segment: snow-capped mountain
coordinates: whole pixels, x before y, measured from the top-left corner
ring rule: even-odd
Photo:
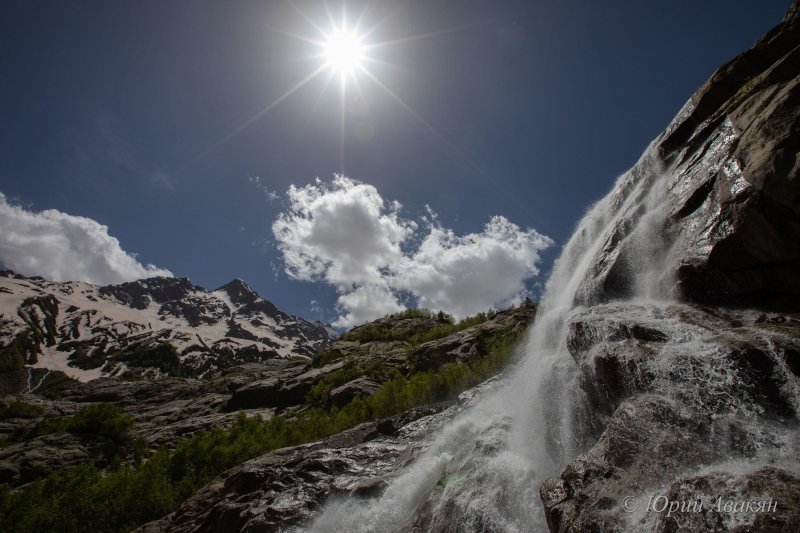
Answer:
[[[193,284],[187,279],[156,277],[117,285],[99,286],[81,282],[51,282],[39,277],[26,277],[3,270],[0,274],[0,348],[6,358],[22,358],[25,365],[61,371],[71,377],[84,381],[111,375],[158,375],[165,374],[200,375],[237,364],[275,357],[311,357],[338,334],[329,326],[286,314],[261,297],[242,280],[236,279],[211,292]]]

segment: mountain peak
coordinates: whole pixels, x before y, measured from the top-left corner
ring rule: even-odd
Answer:
[[[236,305],[245,305],[253,303],[260,299],[260,295],[240,278],[236,278],[226,284],[216,289],[216,291],[223,291],[229,296],[232,303]]]
[[[113,296],[120,301],[129,303],[134,302],[134,306],[141,309],[147,306],[146,297],[152,298],[155,302],[162,303],[173,300],[179,300],[197,289],[187,277],[152,277],[144,279],[119,284],[100,287],[99,292],[103,295]]]

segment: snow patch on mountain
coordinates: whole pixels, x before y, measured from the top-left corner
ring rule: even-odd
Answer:
[[[309,358],[339,335],[329,326],[286,314],[261,297],[243,281],[237,279],[212,291],[194,285],[186,278],[152,278],[116,285],[98,286],[82,282],[51,282],[39,277],[28,278],[5,270],[0,275],[0,348],[8,347],[19,335],[28,336],[26,364],[34,367],[58,370],[73,378],[85,381],[108,375],[116,375],[136,367],[152,378],[171,371],[165,357],[184,370],[199,375],[239,363],[274,357],[294,357]],[[133,348],[152,348],[166,343],[173,348],[152,361],[153,354],[132,353]]]

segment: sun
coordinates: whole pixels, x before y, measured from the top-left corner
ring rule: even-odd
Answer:
[[[366,49],[362,41],[363,39],[354,31],[344,28],[340,29],[336,29],[328,35],[323,45],[323,56],[326,62],[327,67],[335,73],[339,74],[343,79],[361,69],[366,58]]]

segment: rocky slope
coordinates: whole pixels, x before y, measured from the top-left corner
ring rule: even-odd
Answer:
[[[430,444],[431,438],[445,422],[469,405],[470,395],[464,395],[459,402],[424,407],[378,422],[370,422],[319,442],[274,451],[230,470],[208,485],[181,506],[177,512],[161,520],[147,524],[139,530],[144,533],[206,531],[282,531],[305,524],[320,507],[320,503],[332,498],[375,496],[386,489],[387,481],[398,469]]]
[[[50,371],[62,372],[71,378],[86,381],[104,376],[122,376],[157,377],[163,375],[187,375],[200,376],[239,364],[277,357],[299,357],[308,360],[339,335],[328,326],[288,315],[260,296],[238,278],[211,292],[195,285],[185,278],[154,278],[101,287],[79,282],[53,283],[40,278],[28,278],[4,270],[0,275],[0,364],[1,370],[28,369],[3,378],[5,391],[30,391],[42,385],[44,376]]]
[[[533,319],[536,310],[530,306],[500,312],[480,323],[460,330],[429,317],[388,317],[355,329],[330,344],[313,359],[273,357],[236,365],[195,377],[162,376],[158,379],[122,379],[117,376],[102,377],[84,382],[73,380],[54,380],[21,395],[0,397],[0,482],[16,487],[38,480],[59,469],[90,462],[101,468],[108,466],[108,441],[93,435],[36,431],[54,420],[75,414],[89,404],[111,404],[132,417],[131,439],[141,438],[147,449],[169,448],[200,430],[227,427],[240,411],[267,419],[278,413],[291,414],[309,408],[309,394],[314,390],[314,406],[341,407],[356,398],[371,396],[384,383],[398,375],[407,375],[421,371],[418,367],[422,357],[432,359],[424,368],[435,370],[445,364],[482,359],[492,341],[506,336],[519,337]],[[400,416],[393,424],[405,423],[435,410]],[[437,327],[446,329],[429,342],[419,342],[417,335],[429,335]]]
[[[582,373],[582,383],[597,414],[608,416],[605,430],[595,446],[570,464],[559,477],[548,480],[540,490],[552,531],[583,531],[599,527],[607,531],[790,531],[800,526],[800,482],[798,456],[794,444],[800,436],[797,423],[800,405],[800,320],[781,314],[676,304],[666,305],[607,303],[577,313],[569,323],[568,346]],[[780,512],[734,513],[712,509],[718,498],[730,502],[774,500]],[[670,515],[647,508],[654,497],[682,503],[700,502],[706,511],[686,509]]]

